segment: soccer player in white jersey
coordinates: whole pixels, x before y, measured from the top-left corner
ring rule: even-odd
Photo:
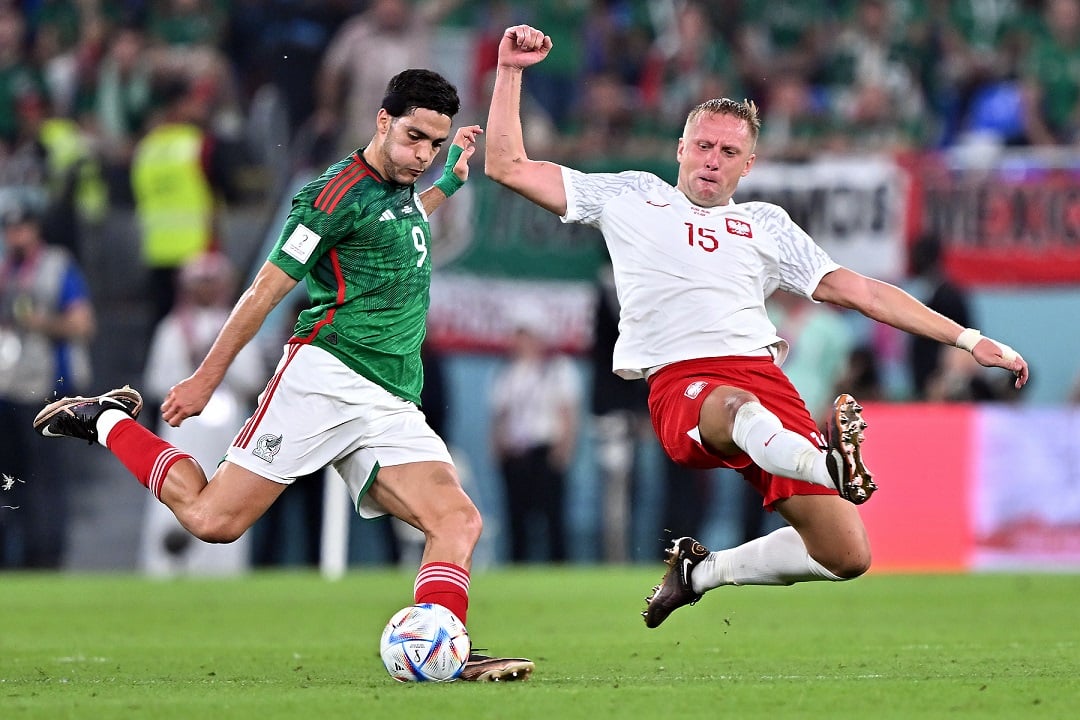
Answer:
[[[866,572],[872,560],[868,537],[856,507],[877,489],[860,456],[865,426],[859,404],[848,394],[838,396],[823,439],[797,392],[779,368],[789,349],[767,317],[764,299],[778,290],[856,310],[876,321],[970,351],[979,364],[1013,371],[1017,389],[1028,381],[1028,365],[1014,350],[937,314],[899,288],[837,265],[779,206],[761,202],[737,204],[732,199],[740,179],[751,171],[760,123],[753,102],[711,99],[691,110],[675,152],[679,175],[675,188],[648,172],[586,174],[557,164],[530,159],[525,151],[520,115],[523,69],[542,61],[552,48],[551,40],[536,28],[520,25],[506,29],[499,48],[497,73],[488,120],[485,170],[488,176],[569,222],[589,224],[601,229],[613,264],[620,308],[619,337],[614,350],[613,370],[623,378],[648,380],[650,413],[660,442],[673,460],[690,467],[736,467],[762,495],[765,506],[780,513],[790,525],[731,549],[711,553],[691,537],[678,538],[667,551],[668,570],[649,598],[643,614],[647,627],[658,627],[676,608],[697,602],[705,591],[724,585],[787,585],[803,581],[852,579]]]

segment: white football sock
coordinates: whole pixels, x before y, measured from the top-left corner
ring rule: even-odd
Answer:
[[[722,585],[790,585],[797,582],[826,580],[839,581],[844,579],[830,572],[814,559],[810,557],[800,536],[792,527],[788,526],[734,548],[713,552],[693,569],[691,579],[694,592],[701,593]]]
[[[783,477],[803,480],[830,488],[836,487],[828,473],[824,453],[806,437],[784,428],[776,415],[757,402],[746,402],[737,411],[732,431],[733,442],[751,457],[754,463],[767,472]]]
[[[132,419],[129,414],[118,408],[110,408],[101,412],[96,421],[96,427],[98,435],[98,443],[107,448],[107,440],[108,436],[117,423],[125,419]]]

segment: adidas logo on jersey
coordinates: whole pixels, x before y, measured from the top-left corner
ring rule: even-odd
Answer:
[[[393,211],[388,209],[381,214],[379,218],[379,222],[388,221],[392,221],[397,219]]]

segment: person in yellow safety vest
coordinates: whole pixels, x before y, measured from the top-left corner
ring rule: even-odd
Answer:
[[[194,258],[218,247],[217,222],[219,175],[213,168],[213,138],[204,128],[209,115],[213,98],[211,89],[182,77],[168,76],[155,85],[162,107],[159,119],[150,123],[150,129],[135,147],[131,170],[132,185],[141,237],[142,258],[150,273],[150,293],[154,304],[152,321],[157,322],[171,310],[175,301],[177,276],[181,267]]]
[[[48,94],[35,88],[26,88],[17,99],[15,109],[19,127],[19,135],[12,154],[20,159],[12,165],[22,166],[22,171],[7,179],[9,184],[16,184],[28,188],[33,187],[44,196],[40,221],[43,233],[49,242],[66,247],[75,257],[81,257],[81,231],[84,223],[101,223],[107,210],[108,196],[96,156],[82,130],[74,120],[54,114]]]
[[[65,197],[68,192],[72,193],[71,200],[79,219],[85,222],[97,224],[103,221],[109,207],[108,191],[102,176],[100,162],[90,149],[89,142],[75,120],[63,117],[50,117],[43,122],[39,136],[40,141],[47,151],[50,186],[50,196],[54,198]]]

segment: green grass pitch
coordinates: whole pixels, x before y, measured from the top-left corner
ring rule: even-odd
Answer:
[[[125,575],[0,574],[0,719],[111,719],[434,718],[504,719],[697,718],[1072,718],[1080,698],[1080,576],[1063,574],[871,575],[850,583],[814,583],[785,588],[722,588],[707,595],[697,606],[681,609],[657,630],[646,630],[639,615],[645,596],[664,566],[499,569],[479,572],[473,578],[469,627],[476,647],[534,658],[538,667],[530,682],[506,684],[397,684],[386,675],[377,654],[378,637],[388,616],[411,600],[412,574],[390,570],[355,570],[338,582],[326,582],[313,573],[263,572],[228,580],[155,580]]]

